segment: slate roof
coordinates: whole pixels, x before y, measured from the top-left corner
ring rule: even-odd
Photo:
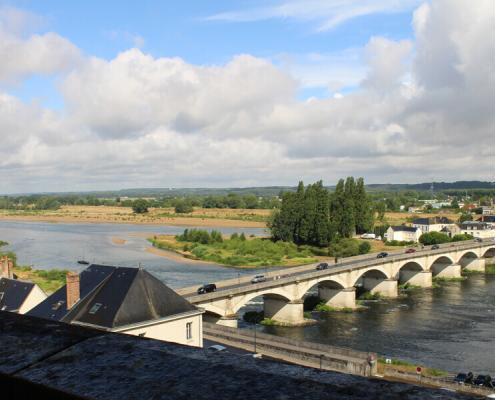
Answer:
[[[483,222],[495,223],[495,215],[486,215],[479,218],[478,221]]]
[[[420,228],[405,226],[391,226],[392,229],[397,232],[401,231],[408,232],[415,232]]]
[[[69,323],[90,325],[109,330],[124,326],[167,317],[174,315],[198,310],[198,309],[159,280],[143,269],[134,268],[92,265],[81,273],[81,300],[68,311],[65,303],[59,308],[62,310],[53,310],[53,305],[60,301],[66,301],[66,290],[65,286],[53,295],[43,302],[44,306],[35,308],[29,315],[37,316],[54,319]]]
[[[35,284],[31,282],[26,282],[13,279],[4,278],[0,278],[0,310],[15,312],[19,310],[26,299],[29,295]]]
[[[64,285],[50,296],[27,313],[28,315],[55,320],[62,320],[68,313],[67,306],[66,286]],[[116,267],[111,266],[99,265],[93,264],[80,273],[80,294],[81,298],[84,298],[107,278],[113,273]]]
[[[413,224],[420,225],[425,225],[444,224],[451,224],[454,222],[449,219],[445,217],[434,217],[432,218],[418,218],[413,220]]]

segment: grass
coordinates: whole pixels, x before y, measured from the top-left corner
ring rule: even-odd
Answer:
[[[382,296],[379,292],[372,293],[370,292],[366,292],[359,296],[359,300],[365,300],[363,301],[374,300],[379,300],[383,297]]]
[[[396,370],[413,373],[416,373],[416,369],[417,365],[410,362],[405,361],[396,359],[391,359],[391,363],[387,364],[385,358],[378,358],[378,367],[379,373],[383,373],[385,368],[393,366]],[[422,375],[432,377],[440,377],[447,376],[448,372],[439,369],[426,367],[427,368],[422,368]]]
[[[488,274],[495,275],[495,264],[489,264],[491,265],[486,265],[485,269],[485,273]]]
[[[336,307],[330,306],[324,303],[324,302],[320,302],[322,303],[317,304],[314,310],[318,312],[324,312],[322,313],[333,312],[339,312],[350,313],[354,312],[354,309],[347,307]]]
[[[270,318],[265,318],[260,322],[262,325],[269,326],[276,326],[280,324],[276,322],[276,321]]]
[[[468,278],[466,277],[450,277],[452,278],[444,277],[434,277],[432,281],[436,283],[449,282],[461,282],[466,280]]]
[[[66,280],[66,276],[67,270],[51,269],[53,270],[41,270],[33,269],[28,266],[15,266],[14,271],[15,275],[17,275],[19,279],[31,281],[37,284],[45,293],[50,294],[57,290],[65,284]]]
[[[318,260],[314,254],[314,250],[309,247],[299,247],[292,243],[280,242],[274,242],[268,239],[262,238],[250,238],[246,240],[241,240],[240,238],[230,239],[225,239],[221,242],[217,242],[205,244],[195,242],[183,241],[179,241],[176,237],[164,235],[148,239],[156,248],[174,251],[188,258],[212,262],[228,266],[240,267],[241,266],[253,267],[268,266],[292,266],[312,263]]]

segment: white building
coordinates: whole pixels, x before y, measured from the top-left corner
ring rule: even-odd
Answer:
[[[385,233],[385,237],[387,241],[395,241],[418,242],[420,237],[422,233],[420,229],[418,228],[406,226],[390,226]]]
[[[474,221],[466,221],[458,225],[461,229],[461,233],[471,235],[476,238],[490,238],[495,237],[495,227],[491,224],[486,222]]]
[[[31,282],[18,280],[14,275],[13,268],[13,262],[7,257],[5,256],[0,259],[1,268],[0,269],[0,310],[13,312],[23,314],[27,312],[46,299],[46,295],[39,287],[39,286]]]
[[[78,325],[82,325],[113,332],[119,332],[198,347],[203,347],[202,311],[169,288],[165,284],[143,269],[107,266],[103,265],[91,265],[79,275],[73,272],[67,274],[67,284],[61,288],[27,314]]]
[[[412,223],[413,227],[419,228],[423,233],[435,232],[439,232],[443,229],[450,226],[455,225],[454,222],[444,217],[435,217],[431,218],[419,218],[415,219]]]

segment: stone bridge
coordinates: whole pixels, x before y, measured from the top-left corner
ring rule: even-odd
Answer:
[[[495,259],[495,240],[481,242],[465,242],[455,245],[449,244],[435,250],[427,249],[407,254],[395,252],[387,257],[379,259],[374,256],[360,257],[354,260],[340,264],[332,265],[328,269],[320,271],[315,270],[315,265],[284,269],[267,274],[267,282],[251,284],[248,278],[218,282],[216,292],[199,295],[185,293],[192,288],[178,290],[192,303],[205,309],[207,319],[228,326],[237,327],[238,311],[253,299],[262,296],[263,300],[265,317],[287,325],[296,325],[304,323],[303,307],[304,299],[308,292],[317,290],[320,298],[330,306],[340,308],[356,308],[356,288],[361,287],[372,293],[379,292],[382,296],[392,298],[398,296],[398,285],[407,283],[426,288],[431,287],[433,277],[452,278],[461,277],[461,270],[484,271],[486,259]]]

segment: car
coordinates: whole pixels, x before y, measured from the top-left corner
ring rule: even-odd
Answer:
[[[460,384],[464,384],[467,378],[467,374],[465,373],[458,373],[455,377],[453,381],[456,383]]]
[[[197,294],[203,294],[213,292],[217,291],[215,290],[217,289],[215,284],[214,283],[210,283],[202,286],[197,290]]]
[[[329,266],[328,263],[326,263],[322,262],[324,263],[320,263],[316,266],[316,270],[321,271],[319,270],[324,270],[328,269]]]
[[[255,277],[251,279],[251,283],[255,284],[256,283],[264,282],[266,281],[266,277],[263,275],[256,275]]]
[[[483,386],[485,382],[486,378],[486,376],[484,375],[479,375],[474,379],[473,384],[479,386]]]
[[[411,253],[415,253],[416,251],[416,249],[412,248],[410,248],[405,251],[406,254]]]
[[[377,254],[377,258],[384,258],[388,256],[388,253],[386,252],[381,252]]]
[[[475,240],[474,238],[475,242],[482,242],[484,241],[480,238],[475,238]]]
[[[435,250],[440,248],[441,247],[437,244],[434,244],[431,248],[431,250]]]

